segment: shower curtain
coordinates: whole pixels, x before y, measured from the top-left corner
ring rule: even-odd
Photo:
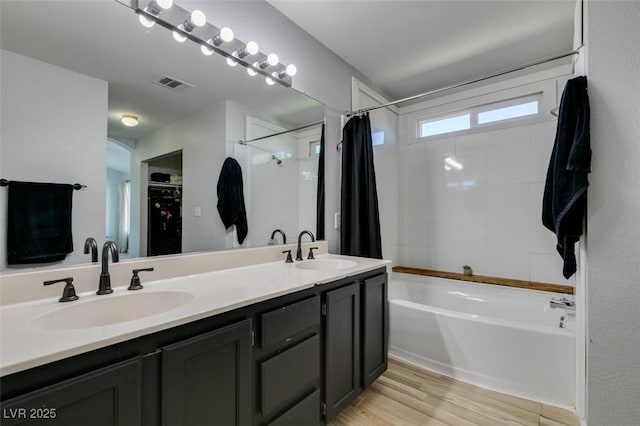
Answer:
[[[368,113],[363,115],[351,117],[343,129],[342,150],[341,216],[340,254],[382,259],[382,255],[380,225],[370,122]]]
[[[323,123],[321,130],[320,148],[318,164],[317,196],[316,221],[316,240],[324,240],[325,236],[325,221],[324,214],[325,210],[324,179],[324,163],[325,141],[325,127]]]

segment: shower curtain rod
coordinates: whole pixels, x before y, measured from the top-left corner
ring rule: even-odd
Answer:
[[[361,109],[354,111],[347,112],[345,116],[350,117],[356,115],[360,115],[370,111],[391,106],[410,101],[415,100],[431,95],[483,81],[528,68],[534,66],[571,56],[579,54],[579,50],[585,45],[580,45],[578,48],[572,51],[549,57],[532,62],[527,63],[510,69],[501,71],[470,80],[468,80],[441,88],[415,95],[376,106]]]
[[[239,140],[238,143],[242,145],[245,145],[251,142],[253,142],[284,134],[304,129],[322,124],[324,124],[324,121],[325,120],[309,124],[292,129],[286,130],[268,135],[251,139],[246,141]]]

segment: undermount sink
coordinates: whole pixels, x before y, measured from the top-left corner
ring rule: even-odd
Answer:
[[[310,260],[294,265],[298,268],[308,270],[315,270],[319,271],[324,270],[338,270],[351,268],[357,265],[357,262],[349,260],[343,259],[318,259],[314,260]]]
[[[67,305],[34,318],[31,322],[32,326],[40,329],[53,330],[60,330],[81,329],[104,326],[140,319],[173,310],[189,302],[194,299],[194,295],[188,292],[174,291],[157,291],[153,292],[130,293],[121,295],[99,296],[95,299],[88,301],[71,302]]]

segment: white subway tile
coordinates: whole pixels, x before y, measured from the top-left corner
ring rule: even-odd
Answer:
[[[530,259],[531,281],[564,285],[569,285],[575,287],[575,274],[567,280],[562,276],[563,262],[558,253],[554,254],[531,254]]]

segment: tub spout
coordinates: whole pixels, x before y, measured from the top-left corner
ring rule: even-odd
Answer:
[[[560,308],[564,309],[568,311],[574,311],[575,313],[575,302],[565,297],[561,297],[563,298],[551,298],[550,303],[550,307],[555,309],[556,308]]]

